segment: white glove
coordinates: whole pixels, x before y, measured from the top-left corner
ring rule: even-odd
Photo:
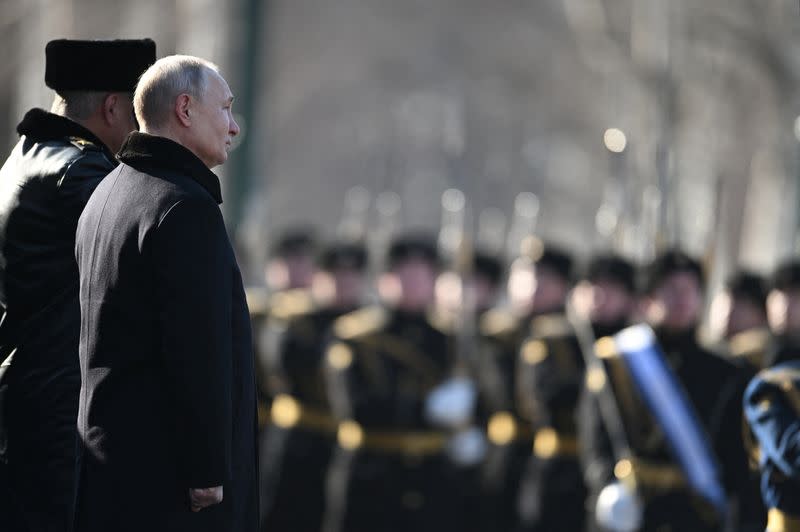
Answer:
[[[458,465],[466,467],[475,465],[481,462],[485,457],[488,447],[485,432],[477,427],[472,426],[464,430],[460,431],[450,438],[447,445],[447,453],[451,460]]]
[[[445,381],[430,392],[426,398],[425,411],[428,420],[435,425],[453,429],[462,427],[470,421],[475,405],[477,394],[476,387],[470,379],[463,377],[454,377]]]
[[[635,532],[642,525],[643,513],[642,504],[634,492],[624,484],[617,481],[605,487],[600,493],[597,500],[595,515],[597,522],[605,528],[614,532]]]

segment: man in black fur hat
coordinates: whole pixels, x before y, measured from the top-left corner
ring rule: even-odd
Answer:
[[[0,453],[4,462],[0,468],[0,511],[5,531],[57,531],[70,529],[74,493],[75,429],[80,383],[78,352],[80,317],[78,302],[78,274],[74,256],[76,221],[95,187],[117,164],[113,155],[136,125],[133,114],[132,93],[140,74],[155,60],[155,44],[148,40],[87,41],[53,40],[46,47],[46,84],[57,93],[50,112],[39,109],[30,110],[16,129],[22,137],[0,171],[0,303],[5,311],[0,328],[0,360],[6,368],[0,387]]]

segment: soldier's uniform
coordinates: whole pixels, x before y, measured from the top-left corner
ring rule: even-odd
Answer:
[[[94,189],[117,164],[113,152],[92,131],[68,118],[39,109],[31,109],[16,129],[21,138],[0,171],[0,305],[4,314],[0,323],[0,458],[0,528],[17,531],[68,530],[72,525],[77,447],[77,419],[79,392],[81,384],[78,354],[80,326],[77,264],[75,258],[75,236],[78,219]],[[139,76],[155,59],[155,44],[149,39],[138,41],[83,41],[59,40],[48,43],[45,82],[56,91],[132,92]]]
[[[459,314],[464,311],[459,301],[456,308],[438,308],[431,315],[431,323],[453,340],[457,350],[461,348],[464,354],[458,361],[469,379],[475,384],[480,378],[480,368],[476,363],[474,347],[475,335],[486,314],[495,305],[501,283],[504,276],[504,267],[501,260],[485,251],[478,251],[474,254],[469,281],[474,283],[476,295],[473,309],[472,322],[463,326],[470,328],[466,331],[459,330],[459,318],[464,319],[468,317]],[[486,439],[485,432],[486,416],[474,411],[468,428],[481,431],[478,451],[467,460],[455,464],[455,489],[461,505],[460,517],[461,525],[459,529],[465,532],[473,531],[482,532],[485,528],[483,521],[483,506],[485,502],[482,493],[483,460],[485,456]],[[460,345],[466,341],[469,345]]]
[[[266,284],[246,287],[246,295],[254,338],[258,397],[258,411],[259,427],[263,429],[269,419],[269,409],[276,390],[280,388],[280,382],[275,381],[275,373],[270,370],[278,356],[277,351],[280,335],[275,332],[282,330],[284,320],[292,315],[310,311],[312,304],[308,290],[311,277],[307,274],[297,275],[290,271],[291,265],[287,259],[291,257],[312,256],[315,244],[310,231],[302,228],[293,228],[284,231],[271,248],[269,265],[265,274]],[[270,272],[276,262],[282,262],[278,272]],[[276,323],[277,327],[269,327],[272,322]]]
[[[340,424],[337,435],[338,445],[329,473],[325,530],[330,532],[405,531],[435,531],[451,529],[457,512],[451,483],[452,470],[445,452],[449,435],[433,424],[425,414],[427,395],[449,375],[454,363],[445,334],[433,327],[425,314],[381,307],[368,307],[339,318],[333,325],[333,337],[327,348],[326,361],[330,402]],[[421,241],[395,241],[390,250],[389,263],[401,262],[409,255],[423,255],[428,260],[435,261],[435,248]]]
[[[642,531],[717,531],[723,528],[722,519],[709,503],[691,490],[669,448],[665,435],[644,403],[626,363],[609,338],[598,340],[595,352],[602,361],[604,371],[587,373],[587,392],[582,399],[578,421],[585,478],[590,489],[589,510],[593,512],[599,492],[612,482],[619,481],[634,487],[644,505]],[[656,330],[657,341],[663,350],[668,365],[674,373],[698,419],[717,461],[726,491],[734,499],[741,494],[736,522],[737,530],[757,530],[762,519],[748,497],[753,492],[752,479],[746,467],[746,454],[741,443],[741,400],[747,375],[723,358],[704,349],[697,343],[695,331],[691,329],[678,333]],[[607,386],[611,390],[619,411],[630,454],[624,458],[617,455],[619,449],[613,449],[600,406],[599,393],[607,393]],[[690,271],[702,280],[700,265],[679,253],[667,252],[651,265],[649,289],[674,272]],[[590,525],[594,530],[603,530],[592,518]]]
[[[787,532],[800,531],[800,434],[800,362],[793,361],[763,371],[754,378],[747,388],[744,400],[745,416],[750,429],[752,456],[761,473],[761,493],[765,504],[769,509],[768,532]]]
[[[323,370],[324,347],[332,322],[355,308],[351,306],[318,305],[306,291],[288,291],[274,296],[269,326],[275,355],[268,360],[266,383],[272,400],[263,439],[260,466],[264,501],[262,530],[273,531],[320,530],[324,508],[324,481],[335,440],[337,424],[329,409]],[[366,265],[366,253],[363,247],[355,244],[338,244],[327,247],[320,259],[319,269],[333,273],[345,267],[362,273]]]
[[[518,395],[523,418],[530,420],[534,429],[534,440],[519,492],[519,530],[551,531],[584,529],[586,489],[578,456],[578,442],[575,416],[583,388],[585,367],[584,357],[572,326],[563,314],[552,314],[537,318],[532,325],[533,334],[521,345],[518,362]],[[626,260],[612,256],[598,256],[591,260],[583,277],[588,283],[604,280],[612,281],[631,295],[634,291],[634,269]],[[622,329],[627,321],[627,316],[609,316],[589,324],[595,337],[613,334]]]
[[[581,356],[572,343],[561,344],[565,323],[562,300],[562,310],[544,315],[530,315],[522,317],[506,309],[493,309],[483,315],[479,330],[480,350],[477,363],[477,377],[480,394],[479,415],[485,420],[488,440],[490,444],[483,470],[484,509],[484,525],[487,530],[506,531],[513,530],[520,526],[520,516],[518,512],[520,482],[531,454],[537,434],[535,425],[530,390],[533,385],[529,371],[531,364],[520,362],[520,346],[528,337],[551,337],[560,344],[557,350],[566,354],[558,359],[566,364],[563,368],[566,374],[574,370],[578,376],[582,367]],[[523,258],[533,262],[537,268],[547,268],[568,280],[573,261],[566,254],[550,246],[534,251],[535,256]],[[538,495],[527,493],[526,498],[533,496],[538,500]],[[535,513],[536,508],[526,510]]]

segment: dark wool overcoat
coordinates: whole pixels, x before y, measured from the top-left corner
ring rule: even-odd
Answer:
[[[78,419],[80,444],[77,530],[81,532],[164,531],[255,532],[258,518],[255,379],[250,321],[240,274],[218,205],[221,201],[220,181],[193,153],[169,139],[133,132],[117,157],[122,163],[96,188],[79,221],[76,239],[76,255],[79,267],[81,316],[80,351],[82,382]],[[189,489],[224,485],[224,502],[196,513],[189,511]]]

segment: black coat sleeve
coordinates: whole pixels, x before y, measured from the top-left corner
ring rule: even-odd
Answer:
[[[180,469],[187,488],[201,488],[221,485],[230,478],[231,448],[232,315],[231,302],[232,285],[231,256],[223,220],[218,207],[205,199],[189,198],[174,205],[159,223],[154,251],[157,311],[162,335],[162,353],[167,380],[174,395],[175,431],[179,449]]]
[[[57,188],[59,200],[58,204],[62,212],[61,220],[72,220],[75,225],[79,217],[94,190],[105,176],[109,174],[116,166],[99,150],[87,150],[67,168],[57,184]]]

